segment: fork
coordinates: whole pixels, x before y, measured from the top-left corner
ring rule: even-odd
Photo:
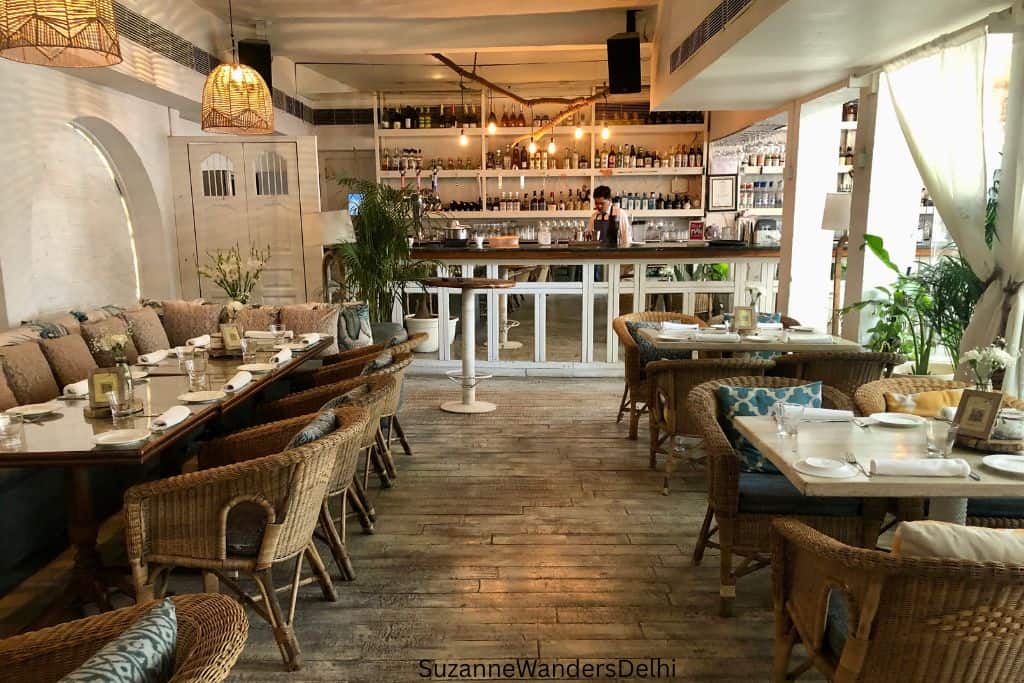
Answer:
[[[852,452],[848,452],[845,457],[845,461],[850,464],[856,467],[866,478],[870,478],[870,475],[865,469],[859,462],[856,458]]]

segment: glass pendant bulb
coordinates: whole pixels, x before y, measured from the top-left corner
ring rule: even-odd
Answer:
[[[496,131],[498,123],[496,115],[492,109],[488,118],[487,129],[489,134],[493,135]]]
[[[535,142],[531,139],[531,140],[528,146],[528,150],[531,155],[537,152],[537,146]]]
[[[547,148],[548,154],[554,154],[556,151],[556,146],[553,138],[550,140]]]
[[[469,142],[468,138],[465,133],[463,128],[460,132],[459,141],[460,146],[467,146]]]
[[[574,135],[575,139],[579,140],[582,139],[583,135],[583,131],[582,127],[578,126],[575,128]]]
[[[602,126],[600,135],[602,140],[608,140],[610,137],[610,131],[606,123],[602,121]]]

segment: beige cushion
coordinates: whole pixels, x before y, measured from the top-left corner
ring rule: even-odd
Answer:
[[[133,342],[139,354],[151,353],[158,350],[167,349],[171,346],[168,337],[161,321],[155,310],[148,307],[143,307],[135,310],[126,310],[123,314],[123,318],[131,325]]]
[[[44,402],[56,398],[60,392],[50,367],[39,345],[33,342],[0,348],[0,356],[4,361],[4,370],[7,382],[19,404],[26,404]]]
[[[61,338],[40,340],[39,344],[60,388],[87,378],[90,370],[98,366],[84,338],[77,335],[70,335]]]
[[[340,352],[337,341],[339,309],[337,305],[326,304],[318,306],[300,305],[286,306],[281,308],[281,322],[287,330],[291,330],[297,335],[305,333],[317,333],[332,337],[335,341],[319,355],[324,356]]]
[[[187,340],[205,334],[219,333],[220,316],[223,308],[220,304],[209,304],[181,301],[163,301],[163,323],[170,346],[183,346]]]
[[[1024,529],[993,529],[963,526],[951,523],[928,520],[902,523],[896,531],[892,546],[892,554],[907,557],[933,557],[982,562],[1000,562],[1012,564],[1024,564]]]
[[[2,358],[0,358],[0,410],[6,410],[18,404],[17,400],[7,381],[5,372],[3,367],[4,363]]]
[[[252,330],[267,331],[270,325],[278,323],[280,319],[280,309],[275,306],[262,306],[258,307],[248,307],[244,308],[238,312],[235,319],[243,331],[248,330]]]
[[[910,394],[903,394],[886,392],[884,396],[887,412],[908,413],[929,418],[936,417],[941,409],[947,407],[957,407],[962,397],[963,389],[929,391]]]
[[[100,321],[82,323],[82,335],[99,367],[111,367],[116,363],[112,353],[105,351],[96,350],[96,342],[105,335],[128,334],[128,326],[126,321],[119,317],[113,316]],[[137,362],[138,352],[130,338],[126,352],[127,360],[130,364]]]

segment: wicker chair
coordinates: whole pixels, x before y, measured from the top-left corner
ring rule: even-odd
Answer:
[[[800,326],[801,323],[797,320],[788,316],[781,315],[781,320],[784,329]],[[722,324],[724,321],[724,314],[719,314],[709,319],[709,325]]]
[[[83,664],[108,642],[118,637],[157,603],[148,602],[0,640],[0,679],[7,681],[32,681],[36,683],[51,683],[59,680]],[[177,622],[177,634],[174,670],[168,681],[172,683],[218,683],[225,680],[245,646],[248,632],[248,621],[244,611],[238,603],[226,596],[201,594],[174,597]]]
[[[198,456],[200,466],[205,468],[243,462],[282,451],[293,436],[317,416],[317,411],[309,414],[251,427],[201,444]],[[348,582],[356,577],[346,548],[344,531],[339,532],[330,509],[332,499],[341,497],[340,523],[344,525],[346,517],[346,498],[355,473],[363,440],[363,435],[343,443],[324,498],[316,535],[330,548],[342,578]],[[363,425],[363,434],[373,426],[369,410],[357,405],[346,405],[335,410],[340,426],[357,422]]]
[[[775,376],[796,378],[808,381],[820,381],[841,391],[848,396],[854,396],[855,392],[863,385],[891,375],[894,367],[905,361],[904,357],[896,353],[861,352],[857,351],[829,351],[825,352],[803,352],[780,356],[775,359],[776,367],[767,374]]]
[[[176,566],[202,570],[205,592],[216,592],[221,582],[271,624],[287,669],[301,668],[300,650],[293,627],[303,559],[307,559],[326,599],[337,600],[337,594],[312,539],[331,477],[344,444],[360,438],[368,416],[361,410],[361,418],[311,443],[274,455],[134,486],[125,493],[126,537],[127,552],[138,600],[150,600],[163,594],[168,573]],[[272,576],[272,565],[294,559],[287,616],[282,610]],[[233,576],[237,571],[254,578],[260,593],[258,599],[248,595]],[[235,517],[249,516],[249,524],[231,523],[232,511]],[[259,515],[242,515],[257,509]]]
[[[390,351],[395,359],[403,357],[415,350],[428,336],[424,333],[416,333],[403,342],[390,347],[379,344],[350,350],[324,358],[322,367],[303,374],[292,382],[293,390],[302,390],[357,377],[361,374],[368,364],[384,351]]]
[[[630,417],[629,438],[636,440],[638,436],[639,417],[647,411],[649,391],[644,371],[641,366],[638,346],[627,326],[627,322],[659,322],[670,321],[694,324],[706,327],[706,323],[696,317],[680,313],[664,312],[640,312],[620,316],[614,319],[613,328],[623,348],[625,378],[624,389],[617,416],[617,423],[621,421],[628,409]]]
[[[968,384],[962,382],[945,380],[931,377],[897,377],[877,380],[862,385],[853,395],[856,410],[862,415],[869,415],[874,413],[886,411],[885,393],[891,393],[909,394],[932,391],[968,388]]]
[[[391,479],[378,446],[381,417],[391,397],[399,391],[397,382],[388,375],[360,377],[296,393],[275,401],[264,404],[257,411],[257,420],[265,422],[282,420],[317,411],[328,401],[363,387],[366,393],[353,401],[352,405],[358,405],[369,412],[369,421],[360,446],[365,457],[364,478],[354,477],[346,498],[348,503],[353,506],[365,533],[373,533],[376,516],[374,508],[366,493],[366,487],[370,465],[374,467],[381,479],[382,486],[391,487]]]
[[[656,468],[658,453],[666,455],[663,493],[668,493],[673,461],[673,450],[670,443],[668,450],[663,449],[665,442],[676,436],[693,436],[698,434],[699,428],[696,420],[686,409],[686,400],[691,389],[704,382],[716,379],[739,376],[762,376],[775,365],[771,360],[741,359],[730,359],[665,360],[648,363],[645,369],[650,392],[648,400],[650,437],[650,468]]]
[[[813,666],[837,683],[858,682],[920,681],[1008,683],[1024,680],[1024,629],[1017,628],[1024,620],[1024,566],[937,558],[897,557],[883,552],[849,547],[793,519],[775,520],[772,531],[773,585],[776,624],[773,682],[791,680]],[[811,657],[791,672],[789,668],[792,648],[801,642]],[[837,633],[838,605],[846,606],[848,627],[843,634]]]
[[[770,523],[774,517],[784,514],[802,519],[816,528],[850,544],[875,546],[884,516],[884,501],[850,501],[845,499],[791,498],[797,513],[757,511],[757,495],[741,496],[741,482],[755,485],[770,476],[772,483],[785,485],[785,481],[775,479],[780,475],[756,475],[740,477],[740,461],[721,426],[717,389],[722,386],[761,387],[790,387],[805,384],[800,380],[770,377],[738,377],[707,382],[692,389],[687,402],[689,414],[696,419],[709,459],[708,471],[709,491],[708,507],[693,554],[694,564],[699,564],[707,547],[718,548],[720,552],[720,611],[723,616],[731,615],[737,579],[768,564]],[[833,387],[823,386],[823,407],[839,409],[852,409],[852,401]],[[817,508],[819,504],[827,507],[819,512],[805,515],[799,511]],[[738,568],[733,569],[733,554],[745,559]],[[711,541],[717,531],[718,541]]]

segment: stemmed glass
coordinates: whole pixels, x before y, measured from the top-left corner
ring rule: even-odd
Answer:
[[[283,343],[285,334],[285,326],[281,324],[271,324],[268,329],[274,336],[275,344],[279,345]]]

